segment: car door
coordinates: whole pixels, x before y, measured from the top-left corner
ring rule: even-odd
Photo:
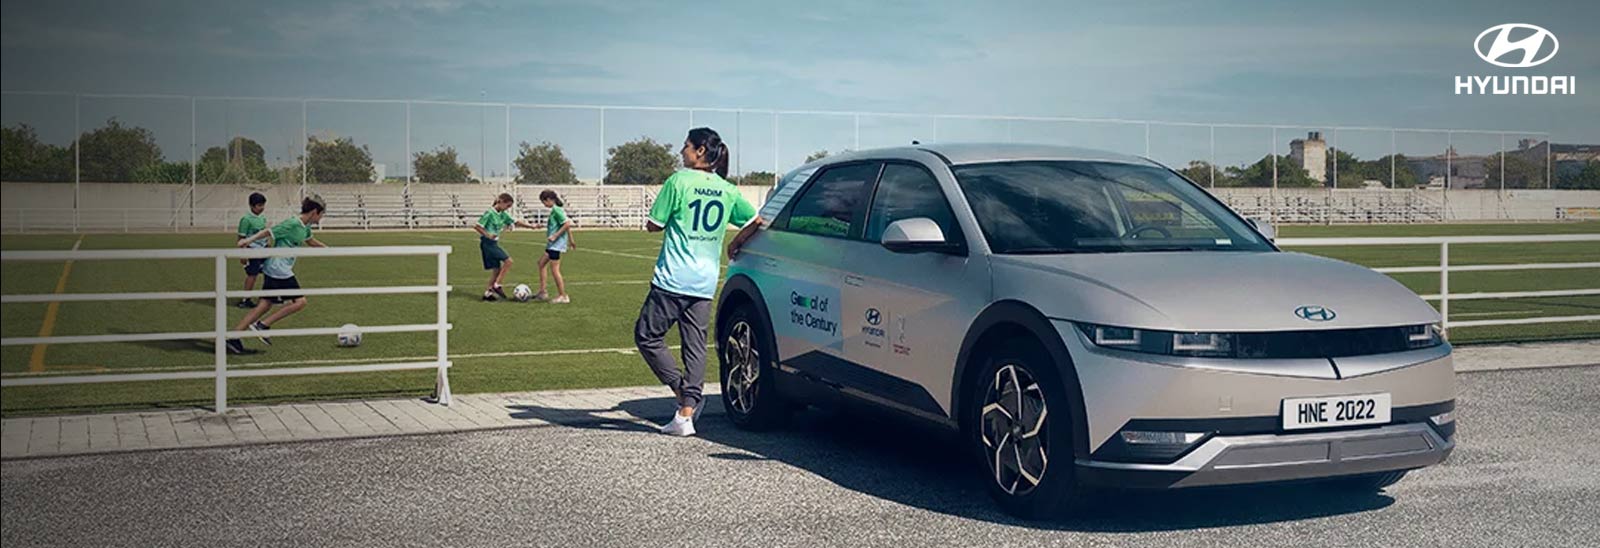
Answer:
[[[985,265],[968,253],[968,243],[935,169],[915,161],[886,162],[872,196],[860,240],[851,249],[844,278],[845,355],[850,360],[884,373],[894,381],[883,384],[881,396],[907,411],[939,418],[948,417],[952,379],[960,345],[968,327],[987,302],[990,289]],[[931,218],[957,247],[947,252],[894,253],[879,244],[884,229],[894,221],[918,217]]]
[[[757,262],[756,272],[752,273],[766,303],[778,347],[778,363],[819,376],[843,358],[843,328],[841,324],[842,288],[844,279],[841,260],[860,232],[871,187],[881,167],[878,162],[854,162],[825,167],[802,188],[772,223],[762,237],[747,250]]]

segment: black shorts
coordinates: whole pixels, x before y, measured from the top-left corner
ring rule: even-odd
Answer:
[[[301,289],[296,277],[282,278],[275,278],[271,276],[266,276],[263,286],[263,290],[276,290]],[[287,295],[289,296],[266,297],[265,299],[275,303],[286,303],[303,298],[303,295]]]
[[[562,251],[552,250],[546,249],[547,258],[551,261],[559,261],[561,257]]]
[[[256,259],[248,259],[244,267],[245,273],[250,276],[261,274],[266,258],[258,258]]]
[[[499,244],[497,240],[480,237],[480,249],[482,256],[483,266],[485,270],[494,270],[500,268],[503,262],[510,257]]]

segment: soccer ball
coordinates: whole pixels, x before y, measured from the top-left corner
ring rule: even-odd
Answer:
[[[525,284],[519,284],[514,289],[512,295],[515,300],[519,302],[527,302],[532,298],[533,294],[529,286]]]
[[[346,324],[341,327],[341,331],[337,334],[337,344],[341,347],[355,347],[360,345],[362,341],[362,334],[357,325],[353,324]]]

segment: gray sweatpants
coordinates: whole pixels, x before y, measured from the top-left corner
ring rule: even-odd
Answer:
[[[698,407],[703,401],[702,391],[704,382],[710,303],[709,299],[683,295],[663,290],[652,285],[640,312],[635,328],[635,342],[640,353],[659,380],[677,394],[678,405],[684,407]],[[663,339],[674,323],[678,323],[684,370],[680,370]]]

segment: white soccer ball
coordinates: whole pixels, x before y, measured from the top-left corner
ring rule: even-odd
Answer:
[[[519,284],[514,289],[512,295],[515,300],[521,302],[527,302],[532,298],[533,293],[528,285],[524,284]]]
[[[355,347],[360,345],[362,341],[362,334],[358,326],[354,324],[346,324],[341,327],[341,331],[337,334],[337,344],[341,347]]]

